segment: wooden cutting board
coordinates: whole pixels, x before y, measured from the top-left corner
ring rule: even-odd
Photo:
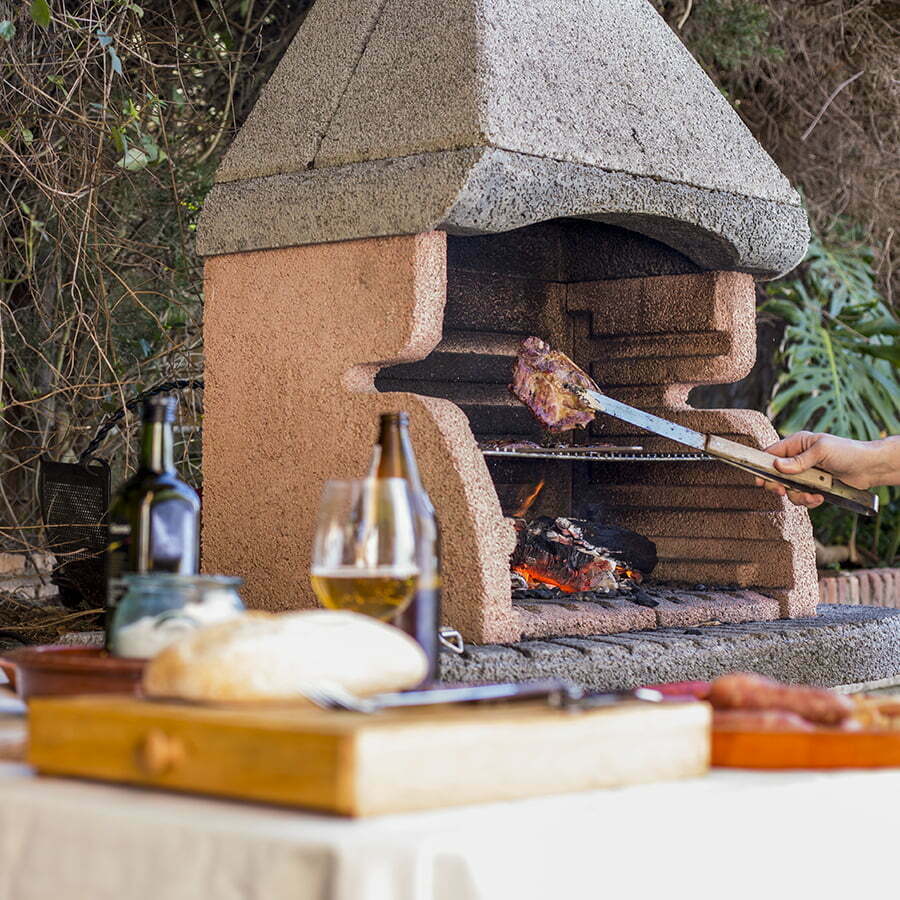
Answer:
[[[714,731],[712,739],[712,762],[714,766],[757,769],[815,769],[900,767],[900,731],[878,732],[871,731],[851,732],[823,731],[813,732],[777,732],[763,733]]]
[[[218,707],[143,701],[124,697],[96,696],[32,700],[28,761],[42,773],[83,777],[323,810],[349,816],[364,816],[585,790],[700,775],[709,767],[709,707],[704,703],[625,704],[578,714],[552,709],[541,703],[462,705],[386,711],[372,715],[314,709],[304,706],[253,708]]]

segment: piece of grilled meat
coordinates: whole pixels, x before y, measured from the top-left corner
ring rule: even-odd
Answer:
[[[563,353],[553,349],[538,337],[529,337],[522,342],[513,372],[513,378],[509,390],[526,405],[541,425],[552,432],[562,432],[585,426],[595,419],[595,412],[583,406],[576,395],[564,386],[569,383],[591,390],[598,390],[597,386],[589,376]]]

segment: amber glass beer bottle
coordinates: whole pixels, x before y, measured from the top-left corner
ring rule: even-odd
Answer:
[[[109,537],[106,557],[107,577],[106,619],[107,649],[110,645],[110,625],[115,607],[125,591],[123,575],[134,573],[163,572],[191,575],[198,572],[200,499],[194,489],[178,478],[174,467],[172,427],[177,400],[167,397],[156,397],[146,400],[143,407],[143,430],[138,469],[119,489],[111,505],[109,515]]]
[[[419,574],[412,602],[394,618],[393,623],[414,638],[423,648],[428,658],[429,666],[427,681],[438,678],[441,581],[440,546],[440,530],[432,503],[422,484],[408,430],[408,415],[404,412],[381,414],[379,436],[376,451],[378,455],[376,478],[403,478],[408,482],[414,501],[418,535],[417,551]]]

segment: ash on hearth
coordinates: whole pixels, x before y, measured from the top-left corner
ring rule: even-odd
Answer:
[[[655,543],[636,533],[619,527],[599,524],[586,519],[542,516],[533,520],[514,519],[518,544],[511,558],[511,569],[514,589],[552,588],[569,595],[587,591],[607,593],[629,588],[641,582],[655,567],[657,559]]]

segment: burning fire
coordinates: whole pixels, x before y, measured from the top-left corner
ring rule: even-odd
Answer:
[[[545,484],[545,479],[542,478],[527,494],[520,502],[511,515],[515,518],[524,518],[527,513],[542,490]]]
[[[607,593],[641,583],[643,567],[637,568],[641,561],[647,562],[647,571],[651,571],[656,561],[655,545],[640,535],[614,525],[603,525],[588,519],[544,515],[528,520],[523,516],[545,485],[542,479],[523,499],[513,520],[517,543],[509,562],[515,588],[552,588],[564,594],[575,594],[588,591]]]

